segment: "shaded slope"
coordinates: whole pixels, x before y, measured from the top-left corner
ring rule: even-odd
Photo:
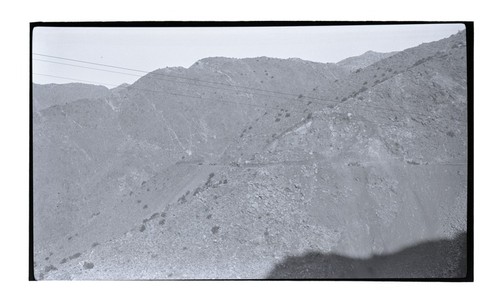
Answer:
[[[302,256],[290,257],[278,264],[268,276],[269,279],[340,279],[344,278],[351,279],[362,278],[366,279],[381,278],[464,278],[467,274],[466,268],[467,238],[465,233],[461,233],[451,240],[446,239],[426,242],[406,248],[396,253],[372,257],[368,259],[361,259],[351,258],[335,254],[309,253]]]

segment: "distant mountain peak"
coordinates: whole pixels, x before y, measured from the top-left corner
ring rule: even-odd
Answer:
[[[370,50],[361,55],[348,58],[338,62],[337,65],[344,68],[346,70],[351,72],[359,69],[364,68],[390,56],[394,55],[397,52],[391,52],[385,53],[377,52]]]

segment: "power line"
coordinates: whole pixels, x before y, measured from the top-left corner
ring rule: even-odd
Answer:
[[[329,104],[335,103],[335,106],[331,107],[333,109],[338,107],[345,102],[334,102],[328,100],[295,94],[249,87],[241,86],[218,82],[208,81],[192,78],[162,74],[129,68],[80,60],[42,54],[32,53],[35,55],[52,58],[88,64],[138,72],[147,74],[145,76],[166,77],[188,80],[213,84],[223,85],[231,87],[241,88],[249,90],[255,90],[270,93],[275,93],[285,95],[294,96],[298,98],[288,98],[252,92],[252,94],[302,102],[303,97],[304,98],[314,99],[326,102]],[[50,61],[38,59],[32,59],[39,61],[82,68],[126,75],[140,77],[141,75],[109,70],[59,62]],[[358,103],[357,106],[372,108],[377,108],[381,110],[385,110],[391,112],[397,112],[409,115],[418,115],[430,118],[431,116],[423,113],[404,110],[399,110],[387,107],[371,105],[361,104]],[[219,87],[208,86],[196,83],[177,81],[173,81],[163,78],[157,78],[169,82],[193,85],[234,92],[249,93],[246,91],[236,90]],[[193,98],[201,98],[199,97],[176,93],[168,92],[162,92],[160,93]],[[109,85],[104,83],[82,80],[66,78],[72,80]],[[155,92],[161,92],[151,90],[132,87],[128,87],[131,89]],[[249,104],[245,104],[237,102],[230,102],[251,106],[258,106],[260,105]],[[325,105],[326,104],[313,101],[309,102]],[[439,119],[446,119],[456,121],[453,119],[442,117]],[[224,102],[229,102],[231,101],[217,100]],[[46,76],[57,77],[52,75],[44,75]],[[265,106],[265,108],[273,108],[271,107]],[[207,100],[211,98],[203,98]],[[117,85],[111,85],[116,87]]]
[[[126,89],[145,91],[149,92],[160,93],[170,95],[191,98],[205,100],[209,100],[222,102],[235,104],[249,106],[258,107],[268,109],[277,110],[281,110],[275,107],[252,104],[237,102],[226,100],[219,99],[209,98],[178,93],[169,92],[165,91],[161,91],[132,87],[128,86]],[[117,87],[120,85],[106,83],[95,81],[88,81],[74,78],[57,76],[48,74],[36,73],[32,73],[35,75],[51,77],[55,78],[87,82],[92,83],[103,85],[107,85]],[[300,114],[305,113],[296,110],[288,110]],[[172,100],[181,103],[179,101]]]
[[[239,88],[258,91],[278,94],[297,97],[301,95],[296,94],[258,88],[239,85],[235,85],[226,83],[211,81],[204,80],[195,78],[184,77],[165,74],[161,74],[155,73],[162,76],[180,79],[189,80],[200,82],[203,82],[211,84],[221,85]],[[87,61],[68,58],[37,53],[33,53],[33,55],[59,59],[64,60],[82,63],[100,66],[119,69],[123,70],[139,72],[146,74],[152,73],[155,74],[154,72],[130,68],[122,67],[114,65],[104,64]],[[303,95],[302,94],[302,98],[305,98],[332,103],[332,100]]]
[[[84,82],[97,84],[102,85],[110,86],[114,88],[120,86],[116,84],[102,83],[104,82],[91,81],[79,79],[66,77],[57,76],[53,75],[38,73],[33,73],[33,75],[37,75],[50,77],[62,79],[73,80],[79,82]]]
[[[145,75],[147,76],[156,77],[160,80],[164,81],[178,84],[182,84],[193,85],[199,87],[205,87],[219,90],[223,90],[233,92],[237,92],[248,93],[247,91],[230,89],[226,88],[209,86],[197,83],[189,82],[178,81],[178,80],[174,81],[164,78],[159,78],[164,74],[156,74],[152,72]],[[109,70],[78,65],[58,62],[51,61],[38,59],[32,59],[38,61],[69,66],[86,69],[95,70],[112,73],[127,75],[137,77],[141,77],[144,75],[140,75],[128,73]],[[303,102],[299,97],[301,95],[294,95],[298,98],[291,98],[279,96],[274,96],[266,94],[261,93],[251,92],[251,94],[264,96],[267,97],[271,97],[294,101]],[[329,100],[328,103],[332,103]]]
[[[138,77],[141,77],[142,75],[135,74],[122,72],[116,71],[108,70],[97,68],[93,68],[91,67],[78,65],[51,61],[39,59],[33,59],[34,61],[38,61],[48,63],[50,63],[62,65],[75,67],[87,69],[95,70],[113,73],[127,75]]]
[[[144,73],[148,73],[147,71],[135,69],[128,68],[111,65],[104,64],[86,61],[67,58],[56,56],[47,55],[45,54],[33,53],[33,55],[41,56],[46,57],[53,58],[70,61],[83,63],[101,66],[107,67],[120,69],[124,70],[133,71]]]

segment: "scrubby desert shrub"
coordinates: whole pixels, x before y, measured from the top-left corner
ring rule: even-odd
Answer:
[[[220,228],[219,226],[213,226],[211,230],[212,234],[214,234],[214,235],[218,233]]]

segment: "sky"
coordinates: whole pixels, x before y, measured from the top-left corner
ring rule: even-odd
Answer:
[[[33,32],[33,53],[147,71],[152,71],[160,68],[181,66],[187,68],[202,58],[218,56],[237,58],[258,57],[263,56],[279,58],[299,58],[315,62],[334,63],[349,57],[360,55],[368,51],[384,52],[399,51],[425,43],[445,38],[466,28],[461,24],[427,24],[423,25],[374,25],[335,26],[281,27],[196,27],[156,28],[36,27]],[[33,55],[33,82],[41,84],[54,83],[82,82],[103,85],[111,88],[122,84],[135,82],[143,73],[116,69],[37,55]],[[76,65],[121,72],[135,75],[118,74],[68,65]],[[52,63],[47,61],[63,63],[67,65]]]

